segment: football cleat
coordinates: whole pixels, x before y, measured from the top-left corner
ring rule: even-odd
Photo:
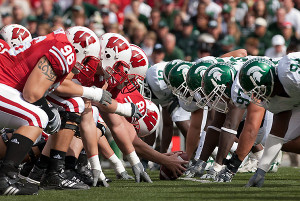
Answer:
[[[91,188],[88,185],[81,182],[71,181],[63,171],[60,172],[56,171],[46,172],[47,173],[43,175],[40,185],[42,189],[49,190],[53,189],[60,190],[72,189],[75,190],[87,190]]]
[[[1,176],[0,177],[0,194],[3,195],[37,195],[38,193],[38,186],[33,184],[31,184],[25,181],[22,182],[19,180],[17,172],[10,172]]]
[[[35,184],[40,185],[40,182],[44,173],[45,173],[46,169],[42,169],[35,165],[32,169],[28,176],[26,180],[30,183],[31,183]]]

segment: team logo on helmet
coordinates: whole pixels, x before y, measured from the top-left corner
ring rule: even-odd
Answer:
[[[86,48],[87,46],[96,42],[96,40],[91,34],[84,31],[77,31],[74,36],[74,43],[78,43],[80,44],[82,48]]]
[[[18,39],[21,35],[21,39],[23,40],[27,38],[28,36],[29,38],[29,33],[25,30],[21,28],[14,28],[12,34],[12,39]]]
[[[117,50],[117,52],[121,52],[125,50],[129,49],[128,43],[127,45],[126,42],[119,38],[114,36],[114,37],[109,38],[108,41],[107,46],[105,47],[110,48],[117,48],[116,52]]]
[[[200,66],[195,70],[195,74],[198,74],[200,72],[201,77],[203,77],[204,74],[207,69],[207,67],[205,66]]]
[[[131,65],[133,68],[141,66],[145,66],[146,65],[146,61],[142,54],[141,54],[136,50],[132,50],[132,56],[130,61]]]
[[[221,81],[222,72],[224,72],[224,71],[217,67],[212,69],[211,70],[208,74],[208,76],[211,76],[212,75],[215,80],[220,81]]]
[[[262,75],[263,77],[262,72],[267,72],[263,70],[258,66],[254,66],[252,67],[247,71],[247,75],[250,76],[252,73],[252,76],[254,80],[260,82],[261,80]]]

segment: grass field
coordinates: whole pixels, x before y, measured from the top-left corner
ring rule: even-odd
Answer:
[[[106,176],[113,179],[113,182],[111,183],[109,188],[93,188],[87,191],[74,191],[70,190],[66,191],[44,191],[40,190],[38,196],[20,196],[0,197],[0,201],[12,200],[31,201],[86,201],[103,200],[101,201],[111,200],[130,201],[135,200],[139,201],[178,200],[254,200],[300,200],[300,169],[296,168],[281,167],[277,173],[272,173],[268,174],[263,188],[243,188],[252,174],[246,173],[235,175],[233,183],[202,183],[194,181],[177,180],[175,181],[160,181],[158,177],[159,171],[151,171],[149,172],[153,182],[152,184],[144,183],[138,184],[131,181],[123,181],[115,180],[113,172],[109,170],[105,171]]]

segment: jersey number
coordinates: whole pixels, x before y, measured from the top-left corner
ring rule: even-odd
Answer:
[[[62,54],[67,58],[67,62],[69,66],[70,65],[74,62],[75,57],[73,51],[72,52],[72,47],[70,45],[66,45],[63,49],[62,47],[60,51],[62,52]]]
[[[158,70],[158,80],[164,80],[163,77],[163,70]]]
[[[241,93],[243,93],[242,89],[239,89],[238,92],[238,96],[236,102],[239,104],[243,104],[248,105],[250,103],[248,99],[244,98],[243,98]]]

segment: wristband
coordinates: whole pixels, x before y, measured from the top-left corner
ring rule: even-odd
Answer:
[[[102,171],[99,159],[99,156],[97,155],[95,155],[89,158],[88,159],[89,162],[91,166],[91,169],[95,169],[100,170]]]
[[[220,131],[222,130],[214,126],[209,126],[206,128],[210,129],[209,128],[214,130],[218,132],[222,132]]]

